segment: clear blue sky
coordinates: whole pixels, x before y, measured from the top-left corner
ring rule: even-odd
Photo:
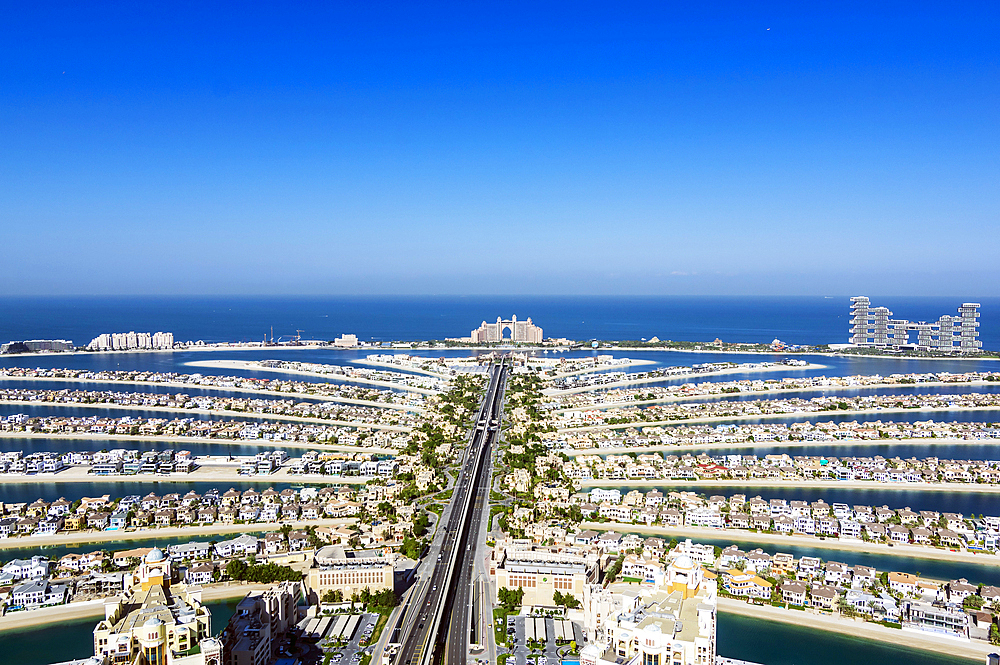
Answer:
[[[3,236],[1,294],[194,293],[883,294],[982,297],[1000,294],[1000,5],[993,3],[735,3],[704,8],[701,3],[365,3],[121,3],[6,3],[0,13],[0,226]]]

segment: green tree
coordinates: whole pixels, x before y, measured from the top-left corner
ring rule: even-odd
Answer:
[[[523,588],[519,587],[514,590],[504,587],[498,591],[498,597],[501,605],[506,609],[508,613],[511,612],[522,604],[524,593]]]
[[[580,601],[571,594],[567,593],[562,595],[562,605],[569,609],[575,609],[580,607],[581,605]]]
[[[977,610],[981,609],[985,601],[981,596],[975,595],[971,595],[966,597],[963,601],[963,607],[967,609]]]

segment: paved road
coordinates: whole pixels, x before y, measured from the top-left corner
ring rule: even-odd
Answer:
[[[489,474],[483,476],[483,470],[487,468],[491,444],[494,439],[502,409],[503,388],[506,372],[502,365],[495,365],[491,371],[490,384],[480,410],[470,444],[462,463],[451,500],[442,515],[441,523],[426,559],[418,571],[419,578],[401,615],[400,627],[402,633],[401,648],[394,662],[398,665],[417,665],[442,642],[448,639],[449,650],[446,654],[446,663],[464,663],[468,645],[468,630],[457,630],[455,639],[450,639],[452,622],[452,609],[464,608],[467,621],[468,596],[469,588],[456,584],[463,572],[471,569],[471,554],[470,524],[480,524],[482,516],[482,493],[488,498]],[[465,601],[458,598],[464,593]]]
[[[490,416],[498,425],[488,432],[483,454],[484,458],[479,469],[474,487],[475,494],[472,499],[468,524],[463,540],[463,550],[459,552],[460,563],[456,562],[458,578],[454,587],[455,591],[452,597],[451,620],[448,631],[446,665],[459,665],[467,660],[472,618],[470,614],[474,605],[473,598],[477,587],[475,583],[477,562],[481,562],[482,552],[485,546],[481,541],[482,527],[484,516],[488,517],[492,447],[499,433],[500,414],[502,414],[502,391]]]

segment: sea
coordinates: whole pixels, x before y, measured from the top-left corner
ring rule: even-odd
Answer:
[[[530,317],[548,337],[581,340],[633,340],[654,338],[691,341],[770,342],[776,338],[791,344],[846,343],[849,329],[849,295],[805,297],[641,296],[564,297],[540,296],[300,297],[0,297],[0,340],[68,339],[82,345],[103,332],[173,331],[176,340],[202,340],[208,342],[257,341],[272,336],[286,340],[299,334],[306,339],[330,340],[344,333],[354,333],[363,341],[426,340],[465,336],[482,322],[516,315],[520,321]],[[872,296],[873,306],[887,306],[898,317],[914,321],[935,321],[943,314],[955,315],[960,304],[971,301],[982,304],[980,333],[984,349],[1000,350],[1000,298],[962,296],[953,298]]]
[[[848,341],[849,295],[806,297],[502,297],[498,296],[350,297],[105,297],[0,298],[0,340],[66,339],[83,346],[102,332],[173,332],[177,341],[229,342],[294,339],[329,340],[349,332],[366,342],[421,341],[466,336],[483,321],[529,317],[550,337],[599,342],[597,346],[564,354],[581,357],[603,352],[603,342],[646,339],[767,343],[777,338],[788,344],[813,345]],[[718,654],[771,665],[824,665],[847,662],[904,661],[916,665],[970,662],[839,634],[806,631],[802,627],[724,614],[719,615]],[[196,367],[189,362],[214,359],[254,360],[278,357],[303,361],[350,365],[374,351],[319,349],[291,351],[262,349],[247,351],[1,356],[2,366],[157,371],[302,379],[293,375]],[[39,665],[91,655],[93,618],[51,626],[0,632],[0,661]],[[726,379],[946,371],[953,372],[1000,370],[1000,361],[960,359],[930,360],[813,356],[803,358],[823,367],[727,375]],[[998,495],[967,495],[871,489],[839,492],[746,487],[744,492],[796,498],[822,497],[854,504],[930,506],[942,502],[961,512],[1000,514]],[[965,295],[952,298],[872,297],[873,306],[887,306],[898,318],[932,321],[969,301],[982,303],[980,336],[984,349],[1000,351],[1000,299]],[[795,556],[808,554],[949,579],[961,576],[989,583],[1000,583],[997,566],[955,564],[881,554],[835,552],[819,547],[795,549]],[[95,482],[77,484],[48,482],[0,487],[0,501],[19,501],[44,497],[167,491],[147,484]],[[782,359],[782,353],[757,356],[629,350],[615,354],[654,362],[630,369],[635,372],[666,366],[713,362],[753,362]],[[1000,450],[991,444],[942,448],[915,444],[897,452],[903,455],[967,456],[976,459],[1000,459]],[[0,450],[66,450],[66,441],[0,439]],[[818,445],[797,454],[892,454],[882,443],[840,449]],[[1000,420],[1000,412],[919,415],[923,419]],[[236,602],[212,603],[214,628],[224,626]],[[207,443],[197,454],[249,454],[253,446],[219,447]],[[104,389],[106,385],[31,383],[37,387]],[[473,350],[427,351],[406,351],[429,356],[475,354]],[[0,559],[30,554],[31,548],[0,552]],[[191,389],[188,394],[226,394],[225,390]],[[76,413],[68,408],[39,409],[38,413]],[[54,557],[72,549],[57,547],[44,551]],[[24,382],[0,381],[2,387],[24,387]],[[173,490],[206,489],[196,482]],[[159,449],[164,443],[137,444],[143,449]],[[881,414],[881,420],[897,419],[899,414]],[[26,411],[4,407],[2,414]],[[146,386],[124,389],[154,392]],[[81,449],[96,449],[93,444],[80,444]],[[691,381],[682,377],[663,384]],[[249,480],[240,487],[262,484]],[[874,420],[875,415],[850,419]]]

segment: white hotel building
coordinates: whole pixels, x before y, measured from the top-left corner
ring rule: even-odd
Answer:
[[[891,319],[893,314],[887,307],[871,307],[870,299],[865,296],[851,297],[850,344],[860,347],[929,350],[963,353],[974,353],[979,351],[982,345],[979,339],[979,303],[964,303],[959,307],[957,316],[942,315],[936,322],[913,322],[901,319]],[[912,330],[917,332],[916,344],[910,343],[909,334]]]

